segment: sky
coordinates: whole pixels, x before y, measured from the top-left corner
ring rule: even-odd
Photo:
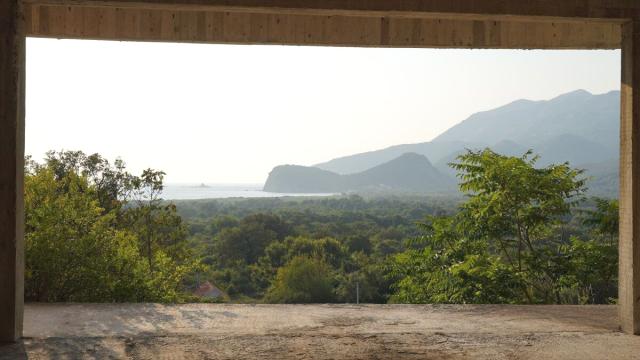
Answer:
[[[195,183],[254,184],[263,183],[274,166],[285,164],[311,165],[342,156],[379,149],[394,145],[429,141],[474,113],[495,108],[518,99],[545,100],[580,88],[597,94],[619,89],[620,51],[565,51],[341,48],[321,47],[152,43],[42,39],[28,38],[27,43],[26,134],[26,153],[40,160],[47,150],[81,150],[87,153],[99,153],[110,159],[122,158],[134,174],[148,167],[166,171],[165,183]]]

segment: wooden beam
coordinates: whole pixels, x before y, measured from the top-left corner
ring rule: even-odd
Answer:
[[[632,0],[275,0],[1,0],[0,6],[0,160],[0,340],[13,340],[21,334],[23,283],[23,198],[24,108],[24,49],[20,5],[25,2],[26,35],[44,37],[121,40],[223,43],[396,47],[519,48],[563,49],[623,48],[622,60],[620,202],[620,321],[625,332],[640,334],[640,188],[640,87],[640,1]]]
[[[623,30],[622,64],[621,107],[620,193],[619,197],[620,205],[619,269],[619,307],[621,326],[626,333],[640,334],[640,180],[640,60],[640,22],[625,24]]]
[[[434,14],[438,17],[448,14],[458,17],[470,16],[478,20],[497,20],[497,17],[523,17],[518,19],[539,17],[544,18],[617,19],[626,19],[637,18],[640,13],[640,4],[635,0],[401,0],[231,0],[24,0],[36,4],[45,4],[118,7],[145,8],[150,9],[155,8],[175,10],[210,10],[227,11],[231,9],[239,9],[246,12],[273,11],[282,14],[288,12],[328,15],[372,14],[376,16],[395,15],[403,15],[414,16]]]
[[[460,48],[613,49],[620,48],[621,34],[621,24],[601,22],[559,22],[486,21],[462,19],[407,18],[403,17],[327,16],[292,14],[249,13],[226,11],[141,9],[127,8],[45,5],[25,4],[26,31],[28,36],[43,37],[89,39],[254,44],[278,44],[344,46]]]
[[[24,239],[23,235],[24,219],[23,191],[24,147],[24,102],[25,40],[23,32],[23,25],[19,0],[2,0],[0,4],[0,342],[16,341],[22,335],[24,284]]]

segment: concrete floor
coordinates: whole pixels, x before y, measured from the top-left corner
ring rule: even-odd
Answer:
[[[492,305],[474,306],[448,305],[252,305],[208,304],[166,305],[150,304],[28,304],[25,310],[25,338],[18,344],[0,346],[0,359],[294,359],[593,359],[640,359],[640,336],[630,336],[619,333],[615,306],[512,306]]]

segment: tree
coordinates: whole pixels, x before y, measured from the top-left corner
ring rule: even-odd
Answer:
[[[241,260],[248,264],[254,264],[264,252],[265,248],[274,241],[284,239],[290,232],[289,226],[278,216],[266,214],[255,214],[243,218],[238,225],[230,228],[223,228],[217,235],[213,250],[221,265],[238,260]]]
[[[372,245],[370,240],[368,236],[361,234],[357,235],[354,235],[347,237],[345,242],[350,252],[356,252],[361,251],[366,254],[370,254],[372,250]]]
[[[618,200],[595,198],[595,209],[586,211],[582,220],[582,224],[591,230],[588,240],[583,240],[575,236],[571,237],[570,243],[563,246],[562,252],[567,254],[567,260],[566,264],[567,270],[560,280],[564,288],[562,295],[566,302],[578,303],[580,304],[613,302],[617,295],[618,265],[618,244],[619,218]]]
[[[619,201],[615,199],[611,200],[599,198],[594,198],[595,205],[595,209],[585,212],[586,216],[583,222],[586,225],[596,230],[598,234],[609,237],[609,239],[616,239],[619,232]]]
[[[115,220],[113,212],[102,216],[103,209],[99,207],[95,192],[89,185],[86,179],[74,173],[65,174],[64,181],[57,181],[52,169],[45,168],[25,176],[26,244],[26,252],[25,297],[30,300],[45,301],[133,301],[139,300],[139,290],[144,288],[146,280],[143,265],[136,246],[137,239],[125,231],[117,230],[112,226]]]
[[[583,240],[576,237],[571,237],[569,244],[563,245],[560,250],[566,260],[562,263],[565,268],[559,279],[561,302],[565,303],[586,304],[593,304],[614,303],[617,296],[618,262],[618,252],[617,243],[612,243],[598,239]]]
[[[31,168],[44,167],[51,169],[57,181],[62,181],[68,175],[72,173],[85,177],[88,183],[94,187],[99,204],[105,213],[118,208],[129,201],[133,193],[140,189],[135,186],[140,184],[139,179],[127,171],[124,161],[116,159],[113,165],[99,154],[87,155],[81,151],[48,151],[43,164],[39,164],[28,158],[28,164]]]
[[[488,149],[476,152],[470,151],[458,157],[459,162],[450,165],[458,171],[461,180],[460,189],[468,194],[468,200],[461,206],[460,220],[466,228],[473,231],[473,236],[481,238],[487,242],[491,250],[496,250],[522,281],[521,289],[529,302],[539,301],[534,296],[542,296],[542,302],[559,301],[558,289],[554,283],[558,276],[550,265],[560,260],[551,248],[554,247],[552,233],[554,225],[560,224],[562,220],[581,199],[586,190],[585,179],[581,177],[583,171],[571,168],[567,163],[539,168],[534,167],[538,158],[529,151],[520,157],[511,157],[498,154]]]
[[[507,157],[486,149],[482,151],[470,151],[458,157],[459,163],[450,164],[460,172],[461,188],[467,195],[467,201],[462,204],[457,214],[449,217],[432,218],[421,226],[424,235],[417,240],[418,245],[395,257],[389,274],[394,280],[394,300],[412,302],[494,302],[561,303],[567,301],[567,287],[584,288],[588,282],[595,283],[597,278],[609,281],[611,252],[608,248],[574,239],[566,241],[559,231],[571,214],[572,209],[582,200],[585,184],[581,170],[572,169],[568,164],[552,165],[542,168],[535,167],[537,158],[528,152],[521,157]],[[583,272],[587,260],[595,269],[602,269],[604,273]],[[591,301],[601,301],[602,297],[591,297]]]
[[[291,260],[288,264],[278,270],[275,280],[265,296],[265,301],[272,303],[323,303],[332,302],[334,298],[332,280],[332,276],[330,268],[326,263],[319,259],[310,258],[305,256],[297,256]]]
[[[42,165],[27,158],[25,172],[26,258],[25,295],[28,300],[52,301],[179,301],[185,297],[182,290],[183,280],[198,267],[186,249],[181,220],[171,205],[144,228],[134,221],[145,206],[137,206],[128,202],[134,192],[144,192],[145,176],[157,180],[155,187],[161,186],[161,179],[151,174],[162,174],[152,170],[146,171],[141,178],[127,174],[123,162],[118,161],[115,169],[98,155],[87,156],[80,152],[50,152]],[[149,252],[143,251],[143,234],[153,234],[149,242],[157,245]]]
[[[422,236],[415,240],[410,249],[394,256],[389,266],[387,276],[393,280],[392,288],[394,292],[390,300],[395,303],[515,303],[523,301],[518,292],[520,285],[519,277],[497,256],[489,253],[487,242],[470,236],[455,217],[431,217],[429,221],[419,225],[423,232]]]
[[[174,260],[187,261],[189,254],[185,247],[187,234],[186,228],[177,212],[176,206],[171,203],[165,205],[160,197],[163,187],[164,172],[146,169],[140,177],[132,177],[130,181],[132,187],[128,193],[130,206],[122,212],[122,224],[136,234],[139,240],[140,251],[146,258],[151,271],[156,270],[154,260],[158,251],[162,251]]]
[[[374,259],[361,252],[351,253],[351,261],[352,265],[355,269],[351,272],[342,271],[337,276],[338,284],[335,290],[338,302],[356,303],[358,295],[360,303],[386,303],[388,299],[389,286],[389,282],[385,277],[385,263],[379,259]]]

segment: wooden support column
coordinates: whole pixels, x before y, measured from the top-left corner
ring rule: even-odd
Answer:
[[[25,41],[23,29],[23,20],[20,0],[0,0],[0,7],[0,342],[14,342],[22,336],[24,284],[24,208],[23,199],[24,155],[24,123]]]
[[[619,283],[619,315],[622,328],[626,333],[640,334],[640,20],[623,25],[622,54],[621,112],[620,193]]]

